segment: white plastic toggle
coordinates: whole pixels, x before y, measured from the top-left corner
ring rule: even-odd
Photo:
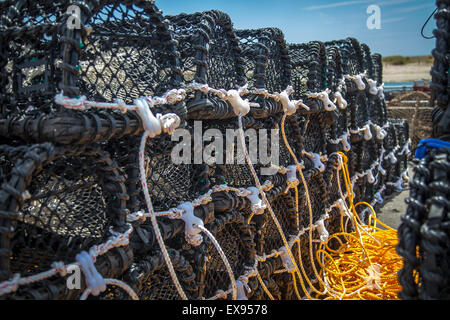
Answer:
[[[350,213],[346,206],[344,200],[342,199],[338,199],[336,203],[341,215],[346,216],[350,218],[352,218]]]
[[[287,181],[292,182],[298,182],[297,175],[297,166],[293,165],[286,167],[286,169]]]
[[[289,95],[290,88],[288,88],[288,89],[278,94],[277,95],[283,107],[283,111],[289,116],[294,115],[297,109],[297,107],[296,102],[290,100]]]
[[[248,300],[247,296],[245,290],[246,292],[244,285],[241,280],[237,280],[235,281],[237,289],[237,294],[236,299],[239,300]]]
[[[380,98],[380,99],[384,100],[385,99],[384,90],[384,84],[382,84],[382,85],[378,87],[378,94]]]
[[[394,152],[391,152],[385,157],[390,160],[392,164],[394,164],[398,162],[398,160],[395,155]]]
[[[228,101],[231,105],[236,115],[240,115],[244,116],[248,114],[250,111],[250,104],[248,99],[243,100],[240,94],[240,91],[236,90],[229,90],[226,95],[226,96],[225,100]]]
[[[317,98],[321,100],[324,105],[324,109],[327,111],[333,111],[337,109],[336,105],[330,100],[329,95],[332,92],[328,89],[327,89],[324,91],[319,93],[315,93],[308,95],[313,98]]]
[[[404,183],[408,183],[410,179],[409,178],[408,172],[406,171],[404,171],[401,176]]]
[[[259,196],[259,190],[255,187],[249,187],[247,190],[247,198],[251,201],[252,205],[252,212],[257,215],[259,215],[263,214],[265,209],[266,209],[266,206],[263,201]]]
[[[324,224],[324,220],[318,220],[316,224],[317,231],[319,232],[321,242],[325,242],[327,241],[329,237],[329,233],[326,229]]]
[[[367,141],[371,140],[373,137],[372,133],[371,132],[371,128],[370,124],[366,124],[363,129],[364,133],[364,139]]]
[[[373,174],[373,172],[370,168],[367,172],[368,182],[371,184],[375,183],[375,178]]]
[[[377,135],[377,139],[380,140],[384,140],[387,135],[387,132],[382,128],[378,126],[376,127]]]
[[[367,81],[369,85],[369,93],[372,95],[377,95],[378,93],[377,82],[375,80],[371,79],[367,79]]]
[[[381,195],[381,192],[378,192],[374,194],[374,198],[377,203],[379,204],[383,204],[384,202],[384,200]]]
[[[351,150],[351,146],[348,140],[348,134],[343,134],[345,135],[342,135],[341,139],[343,147],[345,152],[349,152]]]
[[[363,81],[363,76],[361,75],[356,75],[353,79],[357,86],[358,90],[363,91],[361,90],[365,90],[366,87],[364,82]]]
[[[293,263],[286,248],[287,247],[283,247],[279,250],[280,256],[280,257],[285,268],[288,272],[291,272],[295,270],[294,264]]]
[[[106,283],[102,276],[100,275],[95,266],[93,260],[89,254],[85,251],[84,251],[76,255],[76,259],[80,266],[85,276],[86,282],[87,287],[91,290],[91,295],[98,296],[102,292],[106,291]]]
[[[150,109],[150,105],[148,104],[147,100],[143,98],[138,98],[140,99],[135,99],[134,103],[138,107],[137,112],[141,119],[143,123],[144,130],[149,133],[150,138],[154,138],[161,134],[162,130],[161,125],[161,121],[154,116]]]
[[[181,218],[185,223],[185,236],[188,243],[194,246],[199,246],[203,242],[203,238],[200,233],[201,231],[196,225],[204,226],[204,225],[202,220],[194,215],[194,207],[192,203],[188,202],[184,203],[176,208],[184,212]]]
[[[403,189],[403,179],[401,178],[394,184],[393,184],[395,188],[396,192],[401,192]]]
[[[381,160],[378,164],[378,171],[384,176],[386,176],[387,172],[386,171],[382,166],[382,162]]]
[[[322,161],[321,157],[322,156],[316,153],[312,153],[313,156],[311,160],[313,161],[314,165],[314,167],[320,171],[320,172],[324,172],[326,168]]]
[[[348,104],[346,100],[343,97],[341,93],[341,92],[337,91],[339,92],[335,92],[334,97],[335,95],[335,101],[340,109],[343,110],[347,108]]]

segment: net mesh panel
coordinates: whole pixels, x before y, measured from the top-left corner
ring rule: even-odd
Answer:
[[[166,42],[161,41],[162,33],[152,21],[151,12],[137,5],[124,6],[117,1],[111,1],[100,8],[96,8],[95,12],[86,25],[92,29],[87,41],[82,57],[79,63],[81,67],[80,90],[90,99],[105,101],[113,101],[118,98],[122,99],[127,103],[132,103],[133,99],[144,96],[162,95],[173,83],[173,58],[170,53]]]
[[[53,103],[53,98],[58,89],[58,84],[61,80],[61,74],[56,65],[62,60],[60,55],[61,45],[61,36],[58,32],[58,27],[70,1],[42,2],[38,4],[34,1],[22,1],[16,2],[8,1],[3,4],[0,12],[1,16],[0,31],[2,39],[0,67],[1,75],[0,101],[2,105],[2,116],[14,112],[22,112],[36,109],[48,111]]]
[[[200,13],[188,14],[183,14],[176,16],[169,16],[168,18],[171,23],[175,25],[174,29],[177,39],[181,44],[180,48],[181,52],[182,61],[185,66],[184,71],[184,76],[185,80],[196,79],[197,82],[205,83],[214,88],[218,88],[231,89],[244,84],[245,80],[243,61],[240,57],[242,50],[239,45],[239,41],[234,33],[232,23],[228,15],[216,10]],[[196,58],[194,53],[200,55],[201,59]]]
[[[233,212],[221,216],[217,216],[214,222],[205,226],[216,238],[227,258],[236,279],[240,276],[244,274],[245,268],[250,266],[247,262],[253,263],[251,250],[254,249],[253,237],[249,228],[244,219],[244,216],[238,212]],[[209,298],[215,295],[218,290],[228,290],[231,283],[226,267],[217,250],[210,240],[205,238],[205,255],[206,261],[204,271],[204,278],[202,281],[205,286],[200,297]]]
[[[313,223],[316,223],[319,219],[325,212],[324,211],[329,205],[325,203],[323,195],[327,192],[326,188],[326,184],[321,174],[315,172],[309,177],[305,177],[308,188],[313,218]],[[299,192],[300,198],[299,202],[300,222],[301,226],[308,228],[310,220],[308,205],[306,198],[305,191],[302,183],[299,186]]]
[[[327,81],[328,87],[333,93],[336,92],[341,80],[343,77],[343,70],[342,59],[341,55],[339,51],[336,47],[326,43],[325,45],[327,56]],[[350,121],[350,114],[347,108],[343,110],[338,107],[334,112],[336,119],[332,125],[335,129],[335,138],[341,137],[347,129]],[[342,93],[341,93],[345,100],[346,93],[344,86]]]
[[[288,47],[292,68],[291,72],[292,86],[295,91],[293,95],[292,95],[294,99],[300,99],[305,97],[310,92],[319,92],[324,90],[326,86],[326,58],[324,46],[321,42],[315,41],[305,44],[290,44]]]
[[[161,254],[158,254],[142,261],[151,261],[151,268],[141,278],[139,286],[138,295],[141,300],[179,300],[180,298],[179,294],[171,278]],[[191,265],[179,251],[169,248],[168,250],[170,258],[173,263],[175,272],[189,299],[198,299],[198,286],[195,284],[196,278]]]
[[[269,49],[262,42],[263,32],[258,32],[255,30],[236,30],[236,35],[239,40],[239,44],[242,49],[242,57],[244,61],[244,72],[246,79],[246,81],[250,88],[256,88],[260,86],[261,80],[257,85],[257,79],[262,79],[265,75],[259,73],[262,64],[262,70],[266,67],[267,60],[269,55]]]
[[[310,252],[309,231],[303,234],[300,238],[300,241],[296,243],[292,248],[292,252],[295,258],[297,264],[301,273],[302,273],[303,281],[308,290],[308,284],[305,279],[301,266],[299,258],[299,253],[302,260],[303,268],[310,281],[312,281],[317,278],[314,272],[311,261]],[[317,269],[319,273],[320,267],[315,258],[315,252],[319,247],[317,243],[313,242],[312,246],[313,256],[313,260]],[[298,291],[303,298],[304,293],[299,280],[297,276],[296,278]],[[312,231],[312,241],[320,239],[317,231]],[[317,289],[319,287],[319,283],[313,284]]]
[[[162,136],[151,140],[151,145],[146,148],[144,160],[145,164],[148,186],[155,210],[162,211],[175,207],[186,201],[191,201],[200,194],[193,191],[193,175],[194,169],[192,164],[175,164],[172,160],[172,149],[177,143],[170,141],[170,136]],[[141,191],[141,203],[145,205],[145,199]],[[161,145],[162,149],[157,148]]]
[[[8,210],[15,210],[16,218],[15,227],[11,233],[10,241],[2,243],[10,253],[6,273],[19,273],[23,276],[29,276],[50,269],[53,262],[60,261],[67,263],[74,262],[76,254],[97,244],[104,243],[110,236],[110,227],[118,228],[125,206],[125,202],[128,197],[116,164],[110,159],[108,154],[98,148],[74,151],[61,149],[52,156],[53,148],[36,146],[25,152],[17,153],[10,161],[15,164],[9,181],[3,180],[1,199],[8,201],[1,205]],[[14,204],[3,195],[16,185],[20,189],[25,187],[30,196],[16,209]],[[18,175],[26,179],[22,184],[17,179]],[[35,167],[29,166],[34,162]],[[22,175],[28,171],[27,175]]]
[[[372,55],[372,61],[374,69],[374,75],[373,79],[377,81],[377,86],[382,85],[383,81],[383,70],[382,57],[380,54],[376,53]]]
[[[105,188],[100,165],[95,163],[95,159],[83,156],[74,158],[61,158],[49,165],[38,175],[34,177],[28,189],[31,194],[31,198],[25,202],[23,208],[19,212],[19,217],[14,238],[11,241],[11,270],[25,275],[29,275],[49,269],[52,262],[57,261],[73,262],[75,255],[84,249],[103,242],[109,235],[109,227],[113,226],[113,221],[107,215],[109,205],[106,203],[113,197]]]
[[[325,113],[311,113],[311,114],[299,116],[299,121],[301,133],[303,149],[307,152],[317,153],[318,154],[322,153],[325,154],[326,152],[326,139],[324,121]],[[306,159],[310,158],[304,157]]]
[[[363,65],[362,63],[363,70],[367,72],[367,76],[371,79],[377,80],[375,76],[375,67],[373,62],[371,53],[370,49],[367,44],[362,44],[360,45],[363,58]]]
[[[228,15],[225,14],[219,11],[214,11],[215,19],[215,24],[210,26],[212,33],[209,44],[208,65],[207,77],[209,85],[215,88],[235,88],[233,87],[244,85],[244,77],[240,60],[241,49],[238,45],[238,40],[235,35],[233,29],[233,25]]]

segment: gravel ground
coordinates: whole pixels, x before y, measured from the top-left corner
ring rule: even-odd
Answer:
[[[394,195],[392,195],[388,198],[384,199],[385,201],[383,207],[377,210],[377,217],[384,223],[393,228],[397,229],[401,222],[401,217],[405,214],[407,209],[407,205],[405,201],[409,196],[409,188],[405,188],[402,192]],[[409,168],[409,176],[411,180],[413,176],[413,165],[410,161],[408,168]]]

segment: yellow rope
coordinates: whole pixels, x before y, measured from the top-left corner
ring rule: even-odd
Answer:
[[[340,299],[387,300],[398,299],[397,294],[401,288],[397,278],[397,273],[402,267],[402,259],[397,255],[395,248],[398,242],[397,231],[380,221],[371,205],[365,202],[353,203],[354,197],[347,166],[347,158],[343,153],[339,153],[344,181],[348,193],[349,205],[356,229],[352,234],[344,231],[330,236],[324,247],[316,252],[317,261],[321,267],[325,271],[327,283],[332,287],[334,292],[341,292]],[[357,213],[356,208],[362,205],[367,206],[371,212],[368,225],[363,225]],[[338,249],[331,249],[330,242],[336,239],[338,244]],[[377,222],[387,230],[376,227]],[[335,299],[335,296],[327,296],[326,299]],[[325,258],[324,262],[321,261],[320,256]]]
[[[315,258],[324,275],[323,280],[315,266],[312,244],[313,218],[308,186],[298,161],[287,140],[285,133],[285,126],[286,114],[281,120],[281,130],[284,143],[295,162],[305,190],[305,196],[308,207],[310,220],[309,233],[309,252],[312,268],[319,283],[325,290],[321,291],[314,286],[305,271],[302,260],[300,240],[297,240],[298,250],[298,259],[302,273],[309,286],[316,294],[316,298],[329,300],[334,299],[341,299],[385,300],[397,299],[397,294],[401,288],[397,279],[397,272],[402,268],[402,260],[396,253],[395,248],[398,242],[397,231],[380,221],[371,205],[366,202],[361,202],[354,204],[355,197],[347,164],[348,160],[345,154],[339,151],[341,170],[348,196],[348,209],[351,214],[351,220],[354,229],[353,233],[347,231],[347,223],[344,227],[343,214],[340,220],[341,232],[330,236],[326,242],[322,242],[316,252]],[[363,205],[367,206],[371,212],[368,225],[364,225],[358,215],[356,208]],[[307,298],[312,299],[304,284],[301,275],[297,273],[302,288]],[[295,294],[300,297],[296,283],[295,274],[293,275]],[[296,189],[296,208],[298,217],[298,193]],[[334,239],[337,243],[337,248],[333,249],[331,243]],[[376,227],[377,222],[387,230]],[[337,177],[340,190],[339,178],[339,169]]]

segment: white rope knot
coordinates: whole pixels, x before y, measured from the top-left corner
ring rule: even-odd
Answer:
[[[179,103],[177,102],[183,101],[186,97],[186,90],[184,89],[173,89],[166,93],[166,94],[164,98],[165,102],[165,103],[174,104]]]
[[[58,262],[53,262],[51,265],[51,267],[55,269],[56,272],[60,274],[61,277],[65,277],[67,274],[67,268],[63,261],[56,261]]]
[[[344,216],[346,216],[351,219],[352,219],[352,216],[343,199],[339,199],[336,201],[336,205],[339,210],[340,214]]]
[[[334,93],[335,101],[333,102],[337,103],[338,107],[342,110],[345,110],[347,108],[348,104],[348,103],[344,98],[341,93],[341,92],[338,91]]]
[[[379,161],[378,166],[378,168],[377,166],[379,172],[384,176],[386,176],[387,172],[386,171],[382,166],[382,161]]]
[[[337,108],[335,104],[330,100],[329,95],[332,92],[328,89],[325,89],[327,90],[317,93],[312,93],[308,95],[311,98],[317,98],[321,100],[324,105],[324,109],[327,111],[335,111]]]
[[[199,246],[203,242],[203,238],[201,235],[201,230],[198,226],[204,227],[203,220],[199,218],[194,215],[194,207],[192,203],[187,202],[180,205],[176,208],[184,212],[181,218],[185,223],[185,237],[187,242],[195,247]]]
[[[377,139],[380,140],[384,140],[386,138],[387,134],[387,132],[382,128],[378,126],[375,126],[377,133]]]
[[[401,156],[407,154],[405,155],[409,156],[411,152],[409,147],[410,143],[410,141],[408,141],[404,146],[400,153],[398,154]]]
[[[180,126],[181,121],[178,115],[171,113],[163,115],[157,113],[157,118],[161,123],[162,131],[165,133],[169,133],[167,134],[172,135],[175,130]]]
[[[94,261],[91,255],[85,251],[83,251],[76,256],[76,259],[80,266],[85,276],[87,289],[95,296],[98,296],[102,292],[106,291],[106,285],[105,281],[102,276],[98,272],[96,268],[95,269]]]
[[[259,196],[259,190],[255,187],[251,187],[247,189],[247,193],[246,197],[251,201],[252,205],[252,212],[256,215],[262,215],[267,207]]]
[[[378,94],[379,98],[383,100],[385,99],[384,90],[384,82],[382,85],[378,87]]]
[[[312,162],[313,160],[314,168],[316,169],[320,171],[320,172],[324,172],[326,168],[323,162],[321,161],[327,161],[328,159],[320,154],[314,153],[302,152],[309,157]]]
[[[126,114],[128,110],[127,106],[124,100],[123,100],[119,98],[116,101],[116,103],[119,109],[122,113],[122,114]]]
[[[79,97],[81,98],[73,98],[65,97],[62,92],[60,93],[55,95],[55,103],[63,106],[68,109],[80,110],[85,111],[86,109],[85,103],[86,101],[86,97],[84,96]]]

